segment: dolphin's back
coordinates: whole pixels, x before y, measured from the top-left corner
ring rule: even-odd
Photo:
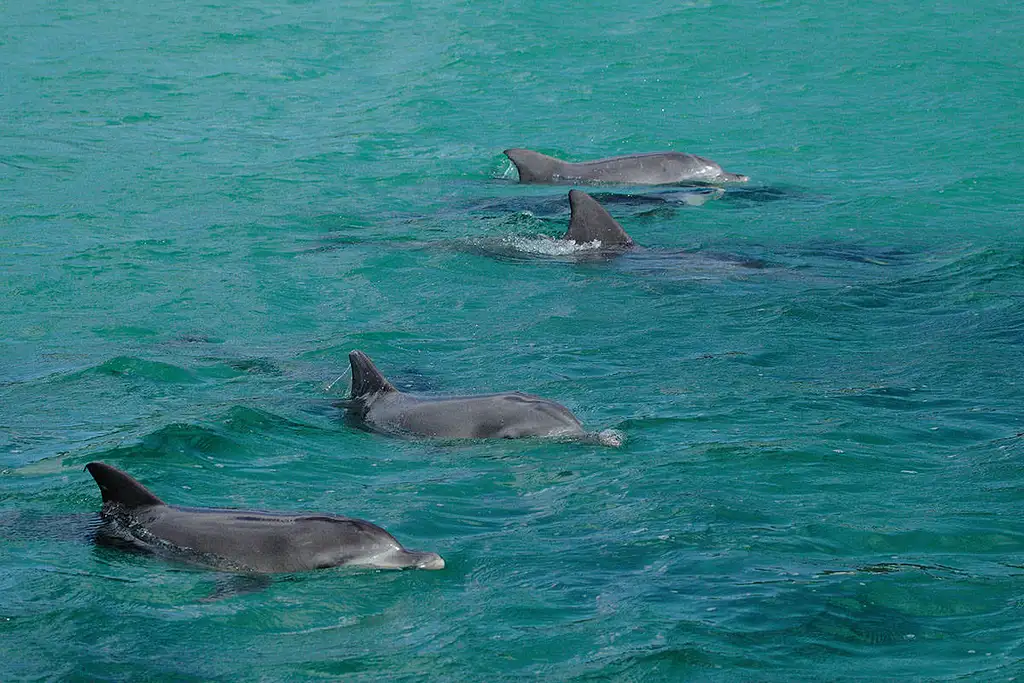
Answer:
[[[291,572],[350,564],[383,568],[406,568],[442,569],[445,561],[436,553],[407,550],[387,531],[369,521],[327,514],[294,514],[212,508],[173,507],[162,502],[127,474],[103,463],[91,463],[86,466],[103,492],[102,525],[97,532],[97,541],[154,553],[168,558],[229,571],[252,572]]]
[[[399,549],[400,545],[387,531],[367,521],[330,515],[293,515],[251,511],[183,508],[163,505],[135,513],[135,522],[142,525],[166,550],[198,555],[195,559],[215,564],[235,564],[231,569],[264,572],[284,572],[314,569],[344,564],[353,559]]]
[[[374,425],[388,431],[443,438],[517,438],[529,436],[574,436],[583,434],[582,424],[569,409],[553,401],[521,392],[508,392],[488,395],[419,399],[405,394],[373,405],[367,417]]]
[[[722,169],[717,163],[695,155],[677,152],[640,154],[614,157],[592,161],[568,164],[565,170],[569,177],[574,177],[593,182],[610,183],[669,184],[687,180],[713,180],[722,174]]]
[[[402,435],[448,438],[514,438],[532,436],[578,436],[584,434],[580,421],[568,409],[553,401],[519,392],[454,397],[420,398],[396,390],[373,365],[368,356],[360,351],[352,351],[349,355],[353,374],[351,398],[343,403],[348,416],[364,427],[377,431]]]
[[[570,183],[575,182],[653,185],[673,184],[687,181],[708,182],[744,182],[749,179],[745,176],[724,171],[719,164],[706,158],[682,152],[662,152],[626,155],[576,163],[564,161],[525,149],[509,149],[504,152],[516,166],[522,183]]]

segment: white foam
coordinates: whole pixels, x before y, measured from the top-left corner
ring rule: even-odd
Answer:
[[[601,249],[601,242],[597,240],[580,244],[571,240],[558,239],[547,236],[527,237],[513,235],[502,238],[503,245],[524,253],[548,256],[569,256],[580,253]]]
[[[599,443],[606,446],[615,447],[619,447],[623,446],[626,440],[626,434],[616,429],[605,429],[597,434]]]
[[[507,180],[510,179],[514,179],[518,180],[518,172],[515,166],[511,161],[506,159],[503,164],[501,173],[498,178]]]

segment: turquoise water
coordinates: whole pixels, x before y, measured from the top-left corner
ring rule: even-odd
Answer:
[[[312,2],[177,5],[6,3],[0,44],[0,679],[343,680],[1010,680],[1024,676],[1024,415],[1024,229],[1021,106],[1024,15],[1016,3],[681,4]],[[126,469],[169,503],[334,512],[384,525],[409,547],[440,552],[449,564],[443,572],[324,571],[283,577],[252,591],[230,577],[93,546],[89,536],[101,497],[83,465],[95,459]],[[537,441],[446,443],[396,440],[347,428],[331,403],[345,395],[348,350],[364,349],[399,386],[428,395],[522,389],[564,402],[592,429],[617,428],[628,437],[622,448]],[[702,154],[753,180],[717,198],[685,192],[633,200],[638,188],[594,190],[642,248],[607,263],[542,253],[567,222],[566,188],[516,185],[504,148],[525,147],[575,160],[666,149]]]

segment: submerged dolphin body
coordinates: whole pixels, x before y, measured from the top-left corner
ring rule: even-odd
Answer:
[[[669,152],[629,155],[576,163],[568,162],[530,150],[511,148],[503,152],[518,169],[520,183],[599,183],[653,185],[673,184],[690,181],[707,183],[744,182],[749,180],[748,176],[726,172],[717,163],[699,156],[677,152]]]
[[[437,398],[419,398],[398,391],[380,372],[365,353],[353,350],[349,356],[352,373],[351,398],[344,403],[348,416],[362,426],[385,433],[441,438],[485,438],[564,437],[580,439],[593,439],[605,445],[621,445],[621,435],[610,430],[594,436],[585,432],[579,420],[564,406],[540,397],[519,392]]]
[[[326,514],[290,514],[211,508],[190,508],[167,505],[129,475],[109,465],[93,461],[86,466],[102,492],[104,523],[97,540],[221,570],[260,573],[292,572],[347,565],[364,567],[398,569],[403,568],[442,569],[446,563],[440,556],[431,552],[408,551],[387,531],[367,521]]]

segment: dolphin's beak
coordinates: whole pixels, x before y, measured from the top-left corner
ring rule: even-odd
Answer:
[[[444,559],[439,555],[435,553],[423,553],[423,556],[416,565],[416,569],[437,570],[444,569],[445,565]]]

